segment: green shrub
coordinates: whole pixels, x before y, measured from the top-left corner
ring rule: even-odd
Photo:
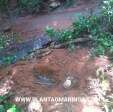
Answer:
[[[95,35],[93,39],[96,40],[94,41],[96,46],[95,47],[95,51],[94,49],[95,54],[99,55],[103,55],[107,53],[108,55],[109,53],[109,55],[113,53],[113,0],[106,0],[104,1],[103,2],[102,11],[100,17],[99,16],[100,22],[100,24],[99,25],[101,30],[98,32],[96,36]]]
[[[103,18],[105,19],[105,16],[101,15],[99,17],[95,16],[91,16],[87,18],[88,17],[84,17],[78,21],[74,23],[74,34],[78,37],[84,37],[84,35],[91,35],[89,36],[93,38],[91,38],[93,42],[92,46],[93,48],[93,54],[98,55],[103,55],[107,53],[108,54],[109,54],[113,53],[113,36],[111,32],[110,33],[109,29],[111,25],[111,21],[110,23],[109,19],[106,19],[106,21],[105,21],[109,27],[105,26],[105,23],[103,23]]]
[[[70,29],[58,30],[54,30],[54,28],[50,27],[46,27],[46,30],[45,30],[48,35],[49,37],[50,35],[50,38],[58,42],[62,43],[70,41],[74,39],[76,37],[73,36],[73,32],[71,28]],[[74,44],[70,44],[67,46],[71,52],[72,51],[75,49],[75,45]]]
[[[39,10],[41,7],[43,0],[19,0],[18,3],[18,5],[21,10],[25,10],[30,13],[32,13],[36,11],[36,12],[39,11]]]
[[[72,33],[71,29],[58,30],[54,30],[52,27],[48,27],[46,28],[46,32],[53,40],[60,41],[58,42],[63,43],[69,41],[73,39],[72,34]]]
[[[24,112],[23,109],[14,104],[9,101],[10,96],[9,92],[8,94],[1,96],[0,97],[0,112]]]
[[[83,17],[83,16],[78,19],[80,20],[75,21],[69,29],[58,30],[54,30],[52,27],[48,27],[46,28],[46,32],[50,37],[57,38],[60,42],[64,42],[69,41],[73,39],[79,38],[79,37],[81,38],[85,36],[83,35],[97,35],[98,32],[99,34],[100,29],[99,22],[100,22],[96,16],[87,17]]]
[[[75,1],[73,0],[64,0],[64,6],[66,7],[73,6]]]
[[[3,11],[7,9],[8,7],[8,1],[10,0],[0,0],[0,11]]]
[[[15,55],[7,55],[2,58],[2,63],[3,61],[4,65],[9,65],[15,62],[16,60],[16,59]]]
[[[107,0],[103,2],[103,6],[101,12],[99,16],[92,15],[87,17],[82,16],[77,20],[73,23],[70,29],[58,30],[57,31],[53,29],[49,28],[47,33],[52,34],[50,35],[57,39],[61,42],[65,42],[69,41],[73,39],[79,38],[83,38],[87,36],[87,37],[90,36],[92,40],[92,46],[93,50],[91,49],[94,52],[92,53],[98,56],[99,55],[109,54],[113,54],[113,0]]]
[[[113,35],[109,34],[111,33],[106,32],[102,32],[100,33],[99,33],[97,38],[95,39],[95,43],[94,50],[93,50],[96,55],[100,55],[109,54],[113,53]]]
[[[17,0],[17,9],[21,11],[21,10],[25,10],[27,12],[31,13],[36,11],[37,13],[42,6],[43,2],[43,0]],[[4,11],[2,10],[7,11],[8,10],[9,0],[0,0],[0,11]]]
[[[105,0],[103,1],[102,14],[107,17],[110,22],[111,20],[111,19],[113,16],[113,0]]]
[[[73,24],[73,35],[76,37],[83,37],[85,35],[90,35],[88,34],[96,35],[98,32],[100,28],[99,27],[99,21],[98,17],[94,16],[84,17],[83,16],[78,19],[80,20],[75,21]]]

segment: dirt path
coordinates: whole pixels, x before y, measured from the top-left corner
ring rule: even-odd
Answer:
[[[87,10],[90,9],[95,9],[96,5],[97,5],[96,1],[85,2],[84,0],[83,1],[81,0],[81,3],[78,3],[80,4],[71,8],[61,10],[57,10],[51,13],[49,13],[45,15],[39,15],[32,17],[34,16],[29,16],[16,18],[16,20],[13,20],[13,30],[20,33],[22,36],[28,39],[28,38],[32,38],[34,36],[41,35],[44,30],[45,27],[48,26],[52,26],[52,27],[60,29],[69,27],[72,23],[72,21],[74,21],[78,14],[79,15],[81,12],[83,15],[87,15],[89,11]]]

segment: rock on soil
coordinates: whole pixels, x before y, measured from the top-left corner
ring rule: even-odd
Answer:
[[[76,77],[71,76],[67,76],[63,83],[63,87],[66,89],[71,89],[71,88],[79,86],[78,82],[79,84],[79,79]]]

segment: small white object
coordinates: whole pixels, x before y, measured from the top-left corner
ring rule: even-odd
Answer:
[[[73,82],[69,79],[66,79],[66,80],[63,85],[65,87],[63,88],[67,88],[71,87],[72,83]]]
[[[60,2],[52,0],[50,6],[50,7],[55,8],[59,6],[60,6]]]
[[[28,108],[28,112],[43,112],[43,108],[41,104],[38,100],[33,100],[29,103]]]
[[[2,96],[10,92],[10,90],[11,90],[14,83],[10,78],[9,79],[5,79],[7,80],[3,82],[0,86],[0,96]]]
[[[78,78],[77,77],[69,76],[64,80],[63,85],[63,86],[65,89],[69,89],[73,87],[77,87],[78,83]]]

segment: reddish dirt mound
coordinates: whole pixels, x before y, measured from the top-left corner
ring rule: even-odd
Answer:
[[[13,78],[14,84],[13,91],[14,91],[16,95],[21,96],[63,96],[78,96],[86,94],[88,95],[89,89],[88,91],[87,84],[87,80],[89,76],[95,77],[95,71],[97,66],[104,66],[110,62],[106,59],[108,58],[101,58],[91,59],[88,53],[88,49],[87,49],[83,48],[85,49],[75,49],[77,50],[70,53],[68,50],[64,49],[57,49],[53,51],[50,55],[43,57],[40,59],[36,59],[26,62],[19,62],[12,66],[8,67],[6,71],[8,70],[14,71],[14,73],[15,73]],[[60,78],[60,82],[58,85],[51,87],[44,86],[39,84],[35,84],[34,82],[35,78],[33,72],[34,67],[38,72],[48,73],[52,73],[53,77],[52,75],[53,79],[55,76],[55,80],[59,80]],[[67,75],[79,77],[79,85],[80,86],[69,89],[64,89],[62,85],[64,83],[62,83],[64,79]],[[82,104],[79,103],[75,105],[76,104],[70,105],[74,107],[72,108],[78,112],[83,112],[82,109]],[[46,104],[46,107],[49,107],[47,106],[52,104]],[[4,74],[8,72],[0,72]],[[76,112],[74,111],[72,111],[72,112]],[[50,111],[53,112],[55,111]]]
[[[109,63],[108,59],[106,58],[101,58],[91,59],[88,53],[88,49],[79,49],[73,52],[69,52],[68,50],[64,49],[55,49],[50,55],[43,57],[40,59],[36,59],[26,62],[28,61],[23,62],[19,62],[14,65],[11,66],[6,69],[0,72],[2,77],[5,74],[6,77],[7,71],[14,71],[15,73],[13,79],[15,83],[14,90],[18,95],[35,95],[44,93],[44,95],[56,95],[63,94],[64,90],[64,89],[62,87],[62,82],[66,76],[70,75],[71,76],[75,76],[79,78],[80,79],[80,83],[79,88],[74,88],[69,91],[66,91],[65,89],[65,92],[69,92],[71,93],[72,94],[78,94],[86,90],[86,81],[89,76],[94,76],[95,78],[95,71],[97,66],[103,66]],[[53,78],[56,77],[61,81],[58,85],[53,88],[49,88],[45,86],[37,85],[39,84],[34,84],[34,80],[35,78],[33,72],[34,67],[37,71],[44,73],[50,74],[50,71],[53,76]],[[11,74],[11,72],[8,73]],[[56,91],[56,93],[53,92]],[[70,91],[74,91],[72,92],[71,92]],[[51,90],[51,94],[50,92]]]
[[[51,91],[51,95],[63,94],[64,90],[62,87],[62,82],[66,76],[67,75],[75,76],[79,78],[80,80],[80,86],[78,89],[74,88],[71,90],[70,91],[74,91],[69,93],[74,94],[80,94],[82,89],[82,93],[86,88],[86,81],[88,77],[88,76],[95,75],[94,68],[95,68],[88,55],[88,51],[84,49],[80,50],[75,51],[77,52],[70,53],[69,51],[62,49],[58,50],[55,50],[49,55],[40,59],[35,60],[30,62],[25,62],[25,65],[14,64],[12,69],[16,69],[16,72],[13,78],[13,79],[15,83],[14,91],[18,94],[25,95],[37,95],[37,93],[42,95],[43,92],[45,96],[46,95],[50,95],[50,91]],[[49,73],[52,68],[52,71],[53,77],[57,77],[57,79],[59,79],[62,81],[57,86],[53,88],[49,88],[41,86],[37,84],[34,84],[34,80],[35,78],[33,74],[33,69],[35,66],[35,69],[39,69],[40,72],[49,72],[46,74],[50,74]],[[57,76],[54,75],[58,74],[57,75]],[[68,92],[70,92],[69,91],[65,91]],[[57,73],[56,71],[57,69]],[[56,94],[55,92],[56,90]],[[27,91],[29,92],[26,92]]]

